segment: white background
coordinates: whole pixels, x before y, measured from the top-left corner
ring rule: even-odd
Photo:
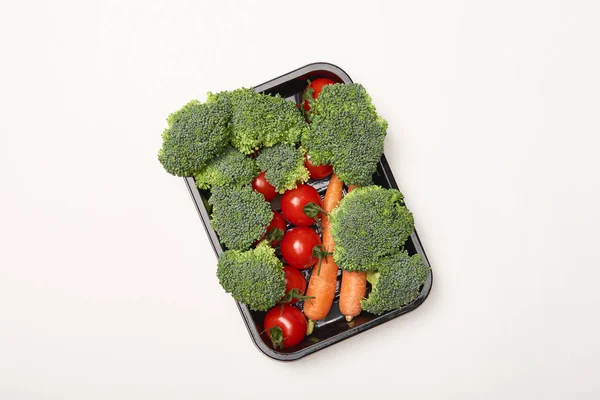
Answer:
[[[105,1],[90,3],[61,0],[1,3],[0,18],[0,399],[254,399],[262,398],[527,399],[600,398],[599,292],[600,148],[600,4],[596,1],[445,1],[357,2]],[[204,93],[255,85],[316,60],[337,64],[368,89],[380,113],[390,122],[385,153],[412,210],[436,277],[431,295],[418,310],[294,363],[275,362],[262,355],[253,345],[232,299],[221,290],[215,275],[216,259],[183,181],[164,172],[156,157],[167,115],[191,99],[204,97]]]

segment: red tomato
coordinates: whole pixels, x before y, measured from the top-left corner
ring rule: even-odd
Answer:
[[[299,270],[295,268],[288,266],[284,266],[283,270],[285,274],[286,290],[286,296],[293,290],[297,291],[299,294],[304,295],[306,291],[307,285],[307,281]],[[289,302],[294,302],[298,301],[298,298],[291,298]]]
[[[317,262],[317,258],[312,255],[313,247],[321,245],[321,240],[318,234],[313,229],[306,227],[296,227],[289,230],[285,235],[280,245],[281,255],[288,265],[294,268],[301,269],[307,268],[312,266]]]
[[[265,197],[266,201],[272,201],[278,194],[274,187],[266,181],[265,176],[265,172],[261,172],[252,182],[252,188],[256,191],[260,193]]]
[[[281,210],[285,218],[292,224],[298,226],[309,226],[315,223],[315,219],[307,216],[303,210],[304,206],[310,202],[314,203],[320,207],[322,207],[322,201],[316,189],[309,185],[305,184],[301,184],[295,189],[289,190],[284,193],[280,201]]]
[[[275,349],[280,348],[285,348],[294,346],[300,343],[304,338],[306,334],[307,324],[304,314],[297,308],[287,303],[282,305],[278,305],[270,309],[265,316],[264,327],[266,334],[271,341]]]
[[[270,244],[273,246],[277,246],[281,241],[284,236],[286,229],[286,222],[282,215],[278,211],[273,211],[273,218],[270,223],[267,227],[267,230],[263,238],[266,237],[272,242]],[[276,240],[271,236],[275,236],[278,234],[273,232],[276,229],[281,230],[281,239]]]
[[[310,87],[314,90],[313,94],[313,98],[316,99],[321,92],[323,87],[323,86],[336,83],[336,82],[330,79],[324,78],[318,78],[314,80],[313,80],[307,88]],[[304,100],[303,106],[306,111],[310,110],[310,106],[306,100]]]
[[[305,161],[304,166],[308,169],[311,179],[322,179],[332,174],[334,168],[330,165],[318,165],[316,166],[312,164],[308,155],[305,155]]]

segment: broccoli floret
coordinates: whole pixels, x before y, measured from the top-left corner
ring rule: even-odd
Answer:
[[[250,89],[240,89],[227,94],[232,108],[231,133],[231,144],[240,151],[246,154],[250,154],[263,146],[270,147],[277,143],[283,143],[294,144],[298,142],[303,132],[307,129],[307,125],[302,115],[293,102],[287,101],[278,95],[272,96],[257,93]]]
[[[199,172],[194,175],[196,184],[201,189],[208,189],[213,186],[227,186],[232,185],[239,186],[249,184],[258,173],[258,169],[254,160],[228,145],[225,151],[211,161]]]
[[[412,214],[403,204],[403,197],[399,190],[393,189],[387,189],[377,186],[369,186],[355,189],[344,197],[330,215],[331,230],[335,244],[333,258],[340,268],[349,271],[369,271],[376,270],[382,260],[401,251],[404,244],[414,229],[414,222]]]
[[[419,294],[420,287],[424,284],[428,276],[430,270],[418,254],[411,257],[405,252],[401,252],[389,259],[384,261],[377,272],[367,272],[367,280],[372,284],[372,289],[367,298],[361,302],[363,310],[375,314],[381,314],[388,311],[401,308],[414,300]]]
[[[218,234],[221,242],[229,249],[243,250],[247,249],[266,232],[267,227],[273,218],[273,214],[269,203],[265,200],[263,195],[253,190],[248,186],[239,187],[229,186],[216,186],[211,189],[212,194],[208,201],[212,208],[211,225]]]
[[[302,136],[302,144],[307,150],[313,164],[332,165],[336,174],[345,184],[364,186],[372,184],[372,176],[376,171],[377,164],[383,152],[383,147],[388,123],[378,115],[369,95],[361,84],[333,84],[324,86],[318,98],[311,104],[312,116],[312,122],[309,130]]]
[[[231,115],[231,108],[229,103],[223,99],[215,99],[204,104],[196,100],[192,100],[179,110],[171,114],[167,119],[169,126],[162,134],[163,143],[157,157],[167,172],[177,176],[190,176],[199,171],[211,160],[223,150],[228,143],[229,133],[229,123]]]
[[[273,146],[263,149],[256,159],[256,164],[261,171],[265,171],[265,178],[279,193],[283,193],[287,190],[293,189],[297,187],[297,183],[303,183],[307,181],[309,177],[308,171],[304,165],[304,152],[292,145],[281,143]]]
[[[267,310],[276,304],[276,302],[284,296],[286,285],[282,262],[275,255],[275,250],[267,244],[263,242],[254,249],[246,251],[232,250],[225,251],[219,258],[218,263],[217,275],[220,283],[227,293],[231,293],[234,299],[245,304],[251,309],[257,311]]]

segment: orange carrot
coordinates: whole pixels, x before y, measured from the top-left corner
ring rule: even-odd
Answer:
[[[357,272],[343,271],[340,291],[339,304],[340,311],[349,323],[354,317],[359,315],[362,310],[361,302],[364,298],[366,291],[366,272]],[[357,185],[348,186],[348,192],[352,191]]]
[[[361,313],[362,309],[361,302],[364,298],[366,290],[366,272],[357,272],[343,271],[340,291],[339,306],[341,313],[345,316],[347,321],[350,322],[353,318]]]
[[[308,334],[312,333],[312,329],[314,325],[314,321],[325,318],[331,308],[335,294],[338,268],[332,257],[329,255],[321,262],[320,269],[318,264],[314,266],[310,279],[306,295],[314,298],[304,303],[304,312],[309,320]],[[323,209],[328,213],[334,209],[342,198],[343,183],[339,179],[336,174],[332,174],[331,179],[324,198],[323,205]],[[328,216],[323,215],[321,221],[323,231],[322,240],[322,244],[327,252],[333,252],[333,248],[334,244],[330,228],[330,222]]]

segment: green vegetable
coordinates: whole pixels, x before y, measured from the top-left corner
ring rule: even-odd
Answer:
[[[251,183],[254,177],[258,174],[258,170],[255,161],[229,145],[223,153],[218,156],[211,161],[199,172],[194,175],[197,186],[201,189],[208,189],[213,186],[227,186],[231,185],[240,186]]]
[[[367,298],[361,302],[363,310],[375,314],[381,314],[388,311],[400,308],[413,301],[419,294],[420,287],[424,284],[428,276],[430,268],[428,268],[419,255],[410,256],[405,252],[401,252],[384,261],[377,272],[367,272],[367,280],[372,284],[372,289]]]
[[[163,143],[157,157],[167,172],[177,176],[190,176],[199,171],[211,160],[226,148],[228,141],[231,110],[230,104],[223,99],[213,98],[203,104],[196,100],[191,101],[178,111],[171,114],[167,119],[169,126],[162,134]]]
[[[208,201],[212,208],[211,225],[218,234],[222,243],[230,249],[244,250],[249,248],[255,241],[261,238],[272,219],[273,215],[270,205],[265,199],[263,195],[253,190],[248,186],[240,187],[216,186],[211,189],[212,194]]]
[[[401,251],[404,244],[414,229],[414,222],[412,214],[403,204],[403,196],[397,189],[385,189],[378,186],[357,187],[342,199],[339,204],[330,214],[331,231],[335,244],[333,258],[341,269],[351,271],[374,271],[379,267],[383,259],[393,256]]]
[[[277,143],[283,143],[294,144],[298,142],[303,132],[307,129],[307,125],[301,113],[293,102],[287,101],[278,95],[273,96],[255,93],[252,89],[240,89],[227,93],[232,109],[232,122],[231,144],[241,152],[247,154],[252,153],[261,147],[270,147]]]
[[[265,171],[265,178],[279,193],[283,193],[287,190],[296,188],[298,183],[303,183],[307,181],[309,177],[309,173],[304,164],[304,152],[294,146],[289,144],[280,143],[270,147],[264,148],[256,159],[256,164],[261,171]]]
[[[313,164],[332,165],[335,172],[346,185],[354,185],[365,186],[372,183],[372,176],[376,171],[377,164],[383,152],[384,139],[386,134],[387,122],[382,118],[378,116],[369,96],[363,86],[359,84],[333,84],[324,86],[318,98],[311,103],[312,121],[310,128],[302,137],[302,144],[307,150]]]
[[[263,242],[254,249],[246,251],[228,250],[221,254],[218,263],[217,275],[220,283],[227,293],[231,293],[234,299],[247,305],[251,310],[264,311],[274,306],[285,293],[285,276],[282,263],[275,255],[275,250],[267,244]]]

